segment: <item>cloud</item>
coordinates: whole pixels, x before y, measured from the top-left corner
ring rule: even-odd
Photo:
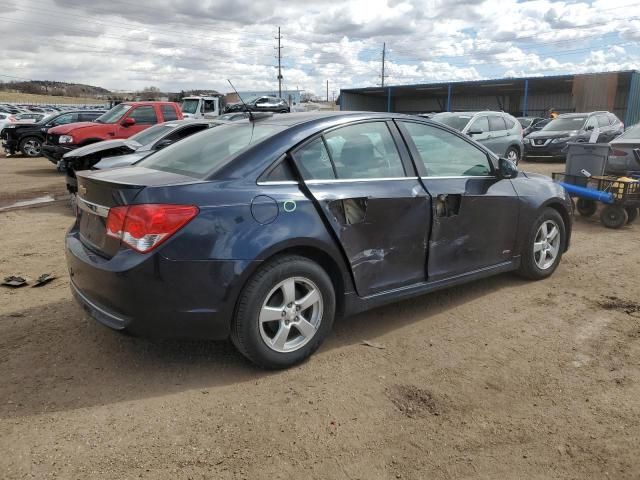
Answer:
[[[325,0],[321,2],[256,0],[155,0],[88,2],[81,0],[7,0],[0,15],[3,27],[0,31],[0,74],[26,78],[74,81],[116,89],[139,89],[152,84],[170,92],[202,87],[228,91],[227,77],[240,89],[277,89],[275,40],[278,24],[282,30],[284,87],[324,93],[327,79],[331,90],[377,84],[380,80],[382,43],[387,43],[386,84],[397,84],[621,69],[640,68],[640,0],[525,0]]]

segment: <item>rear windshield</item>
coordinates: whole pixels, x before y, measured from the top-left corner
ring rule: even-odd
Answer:
[[[567,131],[580,130],[583,126],[586,120],[586,117],[567,117],[563,118],[557,118],[549,122],[542,130],[545,131]]]
[[[164,149],[138,163],[142,167],[185,175],[200,179],[205,178],[224,165],[235,155],[265,139],[287,128],[283,126],[264,124],[256,124],[252,122],[246,122],[221,125],[213,129],[198,133]]]
[[[154,142],[175,128],[177,124],[159,124],[146,129],[129,138],[141,145],[146,145]]]
[[[629,128],[622,134],[615,139],[618,140],[622,139],[635,141],[640,142],[640,123],[637,124]]]
[[[447,113],[433,115],[432,119],[437,121],[457,130],[461,131],[473,117],[472,115],[463,115]]]

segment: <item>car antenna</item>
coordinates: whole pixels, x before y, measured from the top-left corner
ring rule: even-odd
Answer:
[[[247,110],[250,121],[254,121],[255,119],[251,111],[246,104],[234,86],[229,79],[227,80],[245,108],[245,112]]]

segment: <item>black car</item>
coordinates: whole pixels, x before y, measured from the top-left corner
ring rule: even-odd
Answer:
[[[465,135],[439,123],[406,114],[337,112],[276,115],[253,121],[231,122],[192,136],[146,158],[132,167],[78,173],[77,220],[66,236],[66,253],[73,295],[95,319],[111,328],[144,335],[222,339],[230,337],[242,354],[263,367],[280,368],[296,364],[312,354],[330,332],[335,316],[344,316],[453,285],[513,270],[532,280],[551,276],[569,245],[572,227],[571,201],[564,189],[545,176],[520,172],[510,160],[501,159]]]
[[[243,99],[244,102],[233,103],[227,104],[224,108],[224,113],[239,112],[246,111],[282,113],[286,113],[290,112],[290,108],[288,104],[284,99],[273,96],[262,96],[258,97],[254,97],[247,99]]]
[[[198,119],[175,120],[155,125],[138,133],[127,139],[119,139],[107,140],[87,145],[71,151],[63,156],[61,169],[66,172],[66,178],[67,188],[70,193],[76,193],[77,185],[75,172],[80,170],[113,168],[131,165],[148,156],[168,146],[202,130],[226,123],[216,118],[216,120]]]
[[[599,112],[562,114],[552,120],[539,131],[530,133],[524,140],[525,152],[527,160],[534,160],[543,159],[564,161],[566,157],[566,147],[569,142],[589,142],[593,133],[597,129],[596,143],[607,143],[624,132],[624,124],[612,113],[603,111]]]
[[[78,110],[52,114],[35,123],[25,124],[16,123],[7,126],[2,130],[1,135],[3,142],[3,147],[8,154],[15,154],[18,150],[24,155],[30,157],[40,157],[42,145],[45,140],[47,131],[51,128],[57,126],[77,122],[92,121],[99,116],[104,113],[104,110]]]
[[[517,119],[521,125],[523,129],[523,136],[526,136],[532,132],[541,130],[545,125],[552,120],[548,118],[536,117],[517,117]]]

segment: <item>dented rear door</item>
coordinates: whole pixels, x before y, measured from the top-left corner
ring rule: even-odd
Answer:
[[[425,281],[426,246],[430,223],[430,198],[414,172],[406,172],[408,158],[402,158],[396,142],[401,140],[394,125],[381,121],[355,124],[333,130],[315,138],[295,151],[293,157],[305,183],[305,187],[312,196],[328,227],[334,234],[350,264],[358,295],[365,296]]]
[[[435,281],[493,266],[512,260],[516,241],[519,209],[518,197],[510,180],[498,178],[492,164],[485,151],[463,136],[432,124],[408,121],[398,122],[418,168],[422,182],[432,198],[432,212],[433,222],[428,249],[427,273],[429,281]]]

